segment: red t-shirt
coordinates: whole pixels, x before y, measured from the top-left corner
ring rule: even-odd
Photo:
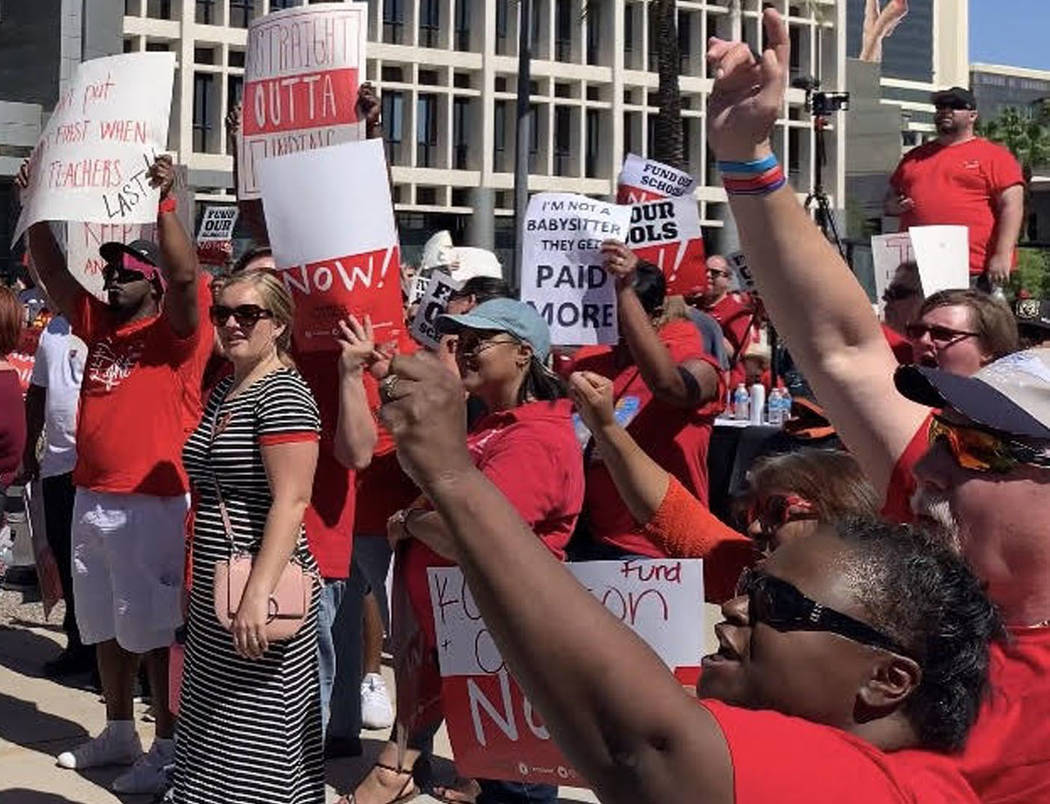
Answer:
[[[17,372],[9,369],[0,369],[0,491],[6,488],[14,478],[23,458],[27,433],[25,411],[19,379]],[[3,512],[0,510],[0,522],[3,522]]]
[[[898,460],[891,475],[881,513],[886,519],[900,523],[910,523],[914,521],[914,515],[909,502],[919,486],[914,474],[914,467],[926,452],[929,446],[928,431],[932,412],[922,423]]]
[[[976,804],[977,798],[947,756],[922,750],[907,750],[887,753],[859,738],[834,728],[771,711],[754,711],[730,706],[719,701],[705,699],[700,702],[718,722],[727,743],[733,768],[735,804],[905,804]]]
[[[958,766],[984,804],[1030,804],[1050,802],[1050,627],[1010,628],[1012,643],[1006,646],[992,645],[990,675],[991,692],[971,733],[964,752],[958,760]]]
[[[197,281],[197,299],[200,323],[194,335],[179,339],[162,314],[128,324],[119,324],[109,307],[85,291],[78,296],[70,322],[73,332],[87,343],[88,353],[83,377],[77,427],[77,461],[73,478],[76,486],[107,493],[126,494],[132,493],[168,497],[183,495],[190,487],[181,462],[182,445],[199,421],[202,412],[201,399],[202,375],[214,343],[213,327],[206,315],[212,299],[207,282]]]
[[[730,362],[730,387],[734,388],[740,383],[745,381],[745,370],[742,359],[751,343],[755,319],[754,312],[750,304],[733,294],[727,294],[719,302],[703,310],[718,322],[722,329],[724,336],[729,342],[732,348],[727,355]]]
[[[914,226],[955,224],[969,226],[970,272],[974,276],[984,272],[988,258],[994,250],[996,234],[996,203],[1001,193],[1010,187],[1024,183],[1021,166],[1007,148],[982,138],[975,138],[963,143],[946,146],[934,140],[909,151],[898,166],[890,181],[895,191],[914,200],[914,208],[901,216],[901,230]]]
[[[594,372],[613,380],[613,391],[618,411],[636,411],[625,428],[651,458],[674,476],[706,506],[708,496],[707,453],[715,415],[724,407],[725,390],[720,383],[719,392],[714,400],[696,409],[677,408],[655,399],[634,362],[622,363],[631,357],[624,347],[583,347],[576,355],[573,370]],[[594,539],[627,552],[657,558],[665,557],[665,552],[646,535],[644,527],[635,521],[622,501],[614,482],[596,455],[587,468],[586,505],[589,526]],[[673,360],[678,364],[691,360],[702,360],[715,367],[721,379],[722,373],[714,358],[706,354],[696,327],[688,320],[675,320],[664,326],[659,333]]]
[[[910,341],[906,338],[885,324],[882,324],[882,332],[887,343],[893,352],[895,357],[900,365],[914,364],[914,350]]]

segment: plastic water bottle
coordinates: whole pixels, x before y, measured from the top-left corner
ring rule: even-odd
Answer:
[[[770,393],[768,404],[768,421],[769,425],[778,427],[783,425],[783,412],[781,392],[779,388],[773,388]]]
[[[793,401],[789,392],[785,387],[780,390],[781,425],[785,424],[792,418],[792,405]]]
[[[756,383],[751,386],[750,393],[750,423],[753,425],[761,425],[763,422],[763,415],[765,411],[766,401],[766,393],[765,386],[760,383]]]
[[[750,397],[744,383],[740,383],[737,387],[733,394],[733,410],[734,418],[738,420],[748,420],[750,417]]]
[[[994,299],[1003,303],[1006,304],[1007,300],[1003,288],[1003,286],[999,284],[995,284],[992,288],[992,292],[991,294]]]

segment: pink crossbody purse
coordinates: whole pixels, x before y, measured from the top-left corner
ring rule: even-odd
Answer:
[[[267,641],[278,641],[292,638],[302,627],[310,607],[317,575],[306,570],[292,557],[284,568],[269,598],[269,614],[265,630]],[[254,561],[254,556],[238,548],[234,539],[230,518],[217,479],[212,477],[225,535],[230,549],[230,559],[216,561],[214,573],[214,607],[217,619],[225,629],[230,630],[248,581]],[[213,421],[212,444],[216,435],[216,421]]]

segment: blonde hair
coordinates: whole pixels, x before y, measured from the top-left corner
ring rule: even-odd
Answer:
[[[654,327],[658,330],[675,320],[689,320],[688,306],[683,296],[679,295],[666,297],[658,316],[653,321]]]
[[[278,356],[283,363],[290,367],[295,366],[290,356],[292,329],[295,312],[294,300],[282,281],[271,272],[265,270],[253,269],[241,271],[225,279],[219,291],[221,293],[235,285],[248,284],[259,294],[265,308],[272,312],[274,322],[283,325],[284,329],[276,339],[276,345]]]

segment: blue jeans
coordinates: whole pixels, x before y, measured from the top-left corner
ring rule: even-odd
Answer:
[[[319,673],[322,713],[322,736],[326,732],[330,713],[330,704],[337,667],[336,651],[332,630],[346,587],[346,581],[341,579],[326,579],[320,595],[318,614],[318,639]]]
[[[478,780],[483,791],[477,800],[477,804],[552,804],[557,801],[557,787],[553,785],[489,780]]]

